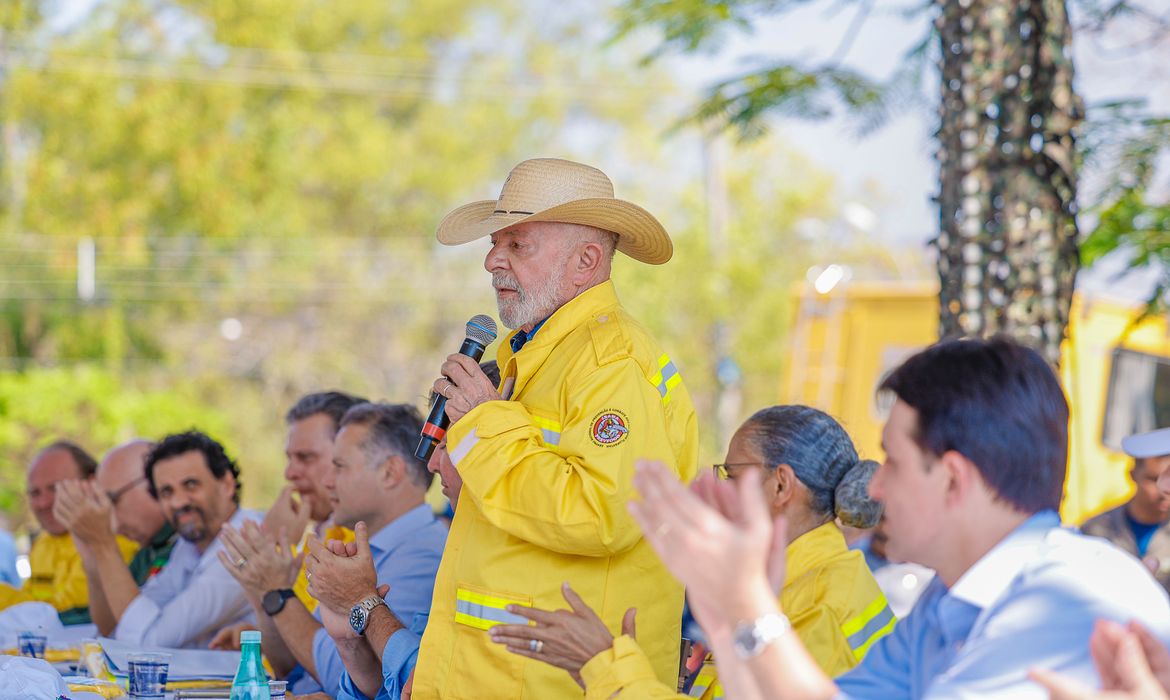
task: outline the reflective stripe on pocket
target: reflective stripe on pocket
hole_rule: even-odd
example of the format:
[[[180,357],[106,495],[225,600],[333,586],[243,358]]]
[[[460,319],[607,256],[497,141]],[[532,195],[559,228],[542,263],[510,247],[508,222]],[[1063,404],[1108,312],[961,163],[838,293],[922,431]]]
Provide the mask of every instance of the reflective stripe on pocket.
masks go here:
[[[558,422],[535,415],[532,416],[533,422],[542,430],[542,437],[545,444],[551,446],[558,446],[561,436],[562,427]]]
[[[498,624],[529,624],[529,619],[510,613],[505,609],[508,604],[531,607],[526,601],[506,598],[477,592],[464,588],[458,588],[456,596],[455,622],[484,630],[488,630]]]

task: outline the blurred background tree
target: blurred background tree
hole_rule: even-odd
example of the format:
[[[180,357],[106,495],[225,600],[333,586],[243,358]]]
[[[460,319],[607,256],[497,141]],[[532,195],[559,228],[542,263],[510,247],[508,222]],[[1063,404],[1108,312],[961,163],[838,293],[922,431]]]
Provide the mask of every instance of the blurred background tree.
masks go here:
[[[677,356],[706,425],[736,424],[743,413],[773,400],[782,362],[791,285],[822,257],[851,261],[878,275],[895,275],[905,264],[845,230],[836,236],[807,235],[807,222],[839,219],[834,181],[777,138],[722,146],[717,187],[696,184],[678,165],[700,160],[700,140],[692,129],[663,134],[694,102],[661,68],[638,66],[638,47],[605,44],[612,29],[593,2],[439,0],[422,6],[366,0],[338,3],[325,0],[13,0],[0,5],[0,510],[23,517],[23,470],[37,448],[57,437],[71,437],[98,455],[120,440],[198,427],[220,438],[242,463],[247,506],[267,507],[282,481],[283,413],[301,393],[331,388],[421,405],[438,363],[458,341],[466,317],[495,308],[481,260],[487,244],[451,249],[435,245],[432,232],[441,214],[466,201],[494,196],[511,165],[532,155],[561,155],[600,165],[615,179],[619,196],[645,204],[677,236],[677,258],[661,270],[619,263],[616,275],[623,298]],[[726,437],[722,428],[704,431],[704,449],[714,457]],[[715,200],[722,200],[718,235],[708,230]],[[727,349],[712,360],[707,343]]]
[[[903,7],[905,13],[930,21],[922,39],[907,52],[899,69],[882,80],[847,67],[841,62],[877,2],[873,0],[849,0],[832,7],[853,12],[840,45],[825,61],[769,56],[755,68],[713,85],[693,119],[730,125],[749,138],[766,130],[769,116],[821,119],[841,110],[852,115],[859,133],[867,133],[899,110],[923,105],[922,78],[931,74],[939,80],[934,107],[938,113],[937,141],[939,226],[934,241],[940,285],[940,331],[944,336],[1008,333],[1032,343],[1056,363],[1065,333],[1078,261],[1078,171],[1082,160],[1075,141],[1085,111],[1074,89],[1070,46],[1074,27],[1065,0],[935,0]],[[1167,259],[1165,209],[1142,199],[1164,144],[1165,120],[1101,105],[1089,111],[1101,162],[1123,174],[1089,198],[1091,236],[1086,243],[1088,263],[1119,246],[1135,247],[1134,264]],[[807,0],[625,0],[617,37],[624,37],[649,24],[659,29],[661,42],[646,60],[673,52],[715,52],[732,36],[748,33],[762,19],[807,7]],[[1149,26],[1152,37],[1164,36],[1170,17],[1130,0],[1078,0],[1072,4],[1082,18],[1076,31],[1098,33],[1117,20],[1130,19]]]

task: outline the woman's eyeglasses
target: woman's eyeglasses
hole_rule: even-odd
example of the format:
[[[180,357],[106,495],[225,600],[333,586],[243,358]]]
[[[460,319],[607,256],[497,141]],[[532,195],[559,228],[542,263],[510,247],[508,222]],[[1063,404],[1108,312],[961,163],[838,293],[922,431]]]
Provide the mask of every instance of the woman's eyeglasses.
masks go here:
[[[757,466],[766,468],[770,465],[760,462],[747,462],[743,463],[717,463],[712,465],[712,468],[719,479],[726,480],[733,478],[734,474],[740,470],[748,467]]]

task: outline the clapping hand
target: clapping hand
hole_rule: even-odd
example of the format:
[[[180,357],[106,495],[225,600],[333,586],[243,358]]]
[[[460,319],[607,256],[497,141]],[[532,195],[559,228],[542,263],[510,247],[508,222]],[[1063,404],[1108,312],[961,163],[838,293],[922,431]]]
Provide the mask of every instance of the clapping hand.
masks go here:
[[[1097,623],[1090,641],[1090,649],[1102,686],[1099,692],[1052,671],[1035,669],[1028,676],[1048,689],[1051,700],[1167,700],[1170,696],[1170,653],[1146,628],[1133,621],[1125,628],[1111,621],[1102,620]]]
[[[241,585],[250,599],[255,603],[267,592],[291,587],[301,566],[304,555],[294,556],[287,531],[281,530],[278,540],[266,533],[253,521],[247,521],[239,531],[226,523],[219,536],[225,548],[217,553],[221,563]]]
[[[728,634],[737,620],[754,618],[761,606],[775,606],[776,593],[783,584],[785,573],[786,528],[783,519],[771,520],[763,497],[758,470],[749,470],[735,482],[718,481],[712,472],[701,475],[689,488],[681,484],[673,473],[657,462],[641,461],[633,481],[642,499],[629,502],[630,512],[665,565],[685,586],[697,619],[709,636]]]
[[[115,537],[112,522],[112,513],[113,507],[108,496],[99,489],[95,488],[92,481],[75,479],[57,482],[54,506],[54,516],[69,529],[74,538],[91,547],[103,542],[113,541]]]
[[[369,544],[367,528],[365,522],[358,522],[355,527],[355,540],[347,544],[333,539],[326,545],[315,537],[310,537],[306,548],[307,552],[305,563],[310,595],[337,614],[348,615],[352,606],[377,592],[378,588],[376,573]]]

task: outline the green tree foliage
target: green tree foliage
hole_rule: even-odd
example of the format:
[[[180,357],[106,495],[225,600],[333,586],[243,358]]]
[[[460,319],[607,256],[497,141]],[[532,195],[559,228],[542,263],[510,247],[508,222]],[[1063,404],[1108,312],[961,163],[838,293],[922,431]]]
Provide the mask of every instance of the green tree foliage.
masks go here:
[[[188,382],[168,382],[165,389],[153,388],[98,368],[81,366],[20,373],[0,373],[0,512],[14,512],[23,502],[25,468],[40,448],[64,436],[75,440],[97,457],[112,445],[140,436],[155,437],[197,426],[226,443],[231,454],[237,454],[243,435],[229,423],[224,413],[207,403],[196,387]]]
[[[682,110],[671,82],[620,47],[601,47],[609,28],[597,25],[594,4],[441,0],[423,6],[374,0],[101,0],[89,16],[62,25],[52,3],[21,0],[0,17],[0,123],[7,146],[0,154],[0,414],[4,509],[19,503],[24,467],[41,444],[72,436],[99,454],[121,439],[199,427],[222,439],[244,469],[245,505],[265,507],[281,481],[284,411],[303,393],[335,387],[379,400],[422,402],[441,358],[458,344],[465,319],[496,308],[483,262],[487,242],[446,249],[432,240],[438,218],[459,203],[493,197],[510,166],[532,155],[560,155],[599,165],[614,177],[618,195],[644,205],[662,219],[678,241],[675,259],[663,269],[618,263],[619,293],[677,357],[706,424],[722,390],[708,343],[714,339],[742,370],[742,415],[774,400],[791,286],[817,258],[859,263],[881,257],[864,244],[806,240],[797,234],[797,221],[834,218],[831,179],[778,143],[765,138],[734,148],[725,164],[729,213],[720,245],[706,233],[706,196],[678,166],[700,150],[689,134],[662,135]],[[93,296],[84,290],[86,240],[95,250]],[[724,448],[716,431],[704,431],[711,457]],[[776,163],[800,177],[776,177]]]
[[[1107,174],[1089,214],[1096,218],[1096,225],[1081,247],[1084,263],[1089,264],[1115,251],[1123,251],[1129,256],[1129,268],[1153,267],[1159,271],[1158,279],[1147,301],[1146,313],[1165,313],[1170,307],[1166,299],[1170,288],[1170,204],[1154,192],[1159,164],[1170,142],[1170,118],[1152,114],[1143,101],[1124,101],[1098,106],[1086,135],[1085,160]]]

